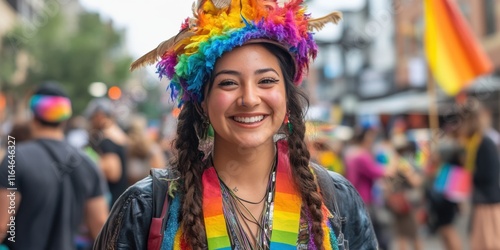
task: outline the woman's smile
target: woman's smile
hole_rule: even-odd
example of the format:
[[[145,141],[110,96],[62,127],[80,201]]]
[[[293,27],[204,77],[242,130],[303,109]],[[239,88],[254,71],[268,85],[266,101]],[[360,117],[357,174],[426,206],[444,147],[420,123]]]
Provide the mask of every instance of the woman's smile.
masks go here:
[[[261,121],[266,117],[263,115],[257,115],[255,116],[251,116],[247,117],[241,116],[235,116],[231,117],[234,118],[232,119],[239,123],[250,124],[252,124],[257,123]]]
[[[202,105],[207,113],[215,133],[215,140],[220,143],[224,141],[232,145],[245,148],[255,148],[267,143],[272,143],[272,138],[282,126],[286,112],[286,96],[285,85],[280,65],[276,57],[261,45],[245,45],[225,54],[217,61],[214,71],[214,79],[207,94],[206,98]]]

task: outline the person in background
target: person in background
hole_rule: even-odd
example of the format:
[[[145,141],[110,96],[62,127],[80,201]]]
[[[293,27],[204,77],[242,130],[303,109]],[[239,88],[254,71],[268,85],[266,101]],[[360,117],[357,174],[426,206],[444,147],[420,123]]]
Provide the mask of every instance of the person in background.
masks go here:
[[[96,165],[81,151],[67,144],[64,140],[63,124],[71,115],[71,101],[58,85],[52,84],[43,84],[37,88],[30,100],[29,106],[34,115],[30,123],[33,139],[19,144],[9,144],[16,155],[6,155],[0,165],[0,238],[7,247],[12,250],[21,249],[75,249],[74,239],[84,216],[92,237],[96,237],[108,216],[108,205],[104,197],[106,185]]]
[[[481,127],[481,128],[484,132],[484,134],[490,138],[494,143],[496,146],[498,151],[500,152],[500,133],[493,127],[492,116],[491,110],[487,107],[481,104],[479,108],[479,120]]]
[[[438,233],[443,243],[446,250],[458,250],[463,249],[460,237],[454,223],[460,211],[460,207],[458,202],[449,199],[437,183],[441,183],[440,179],[443,169],[447,167],[464,167],[464,158],[465,152],[463,148],[452,133],[448,132],[448,135],[441,139],[438,145],[438,150],[434,152],[431,159],[435,169],[429,171],[425,191],[425,200],[427,204],[427,225],[431,234]]]
[[[7,133],[5,137],[7,139],[10,137],[15,138],[16,142],[17,143],[18,143],[32,139],[32,135],[31,128],[29,121],[16,121]],[[2,141],[3,146],[0,150],[0,158],[3,159],[3,158],[7,152],[6,151],[9,145],[8,146],[9,141],[5,140],[6,141]]]
[[[33,138],[31,126],[29,122],[25,121],[21,122],[15,122],[11,130],[8,134],[9,135],[15,138],[16,138],[16,143],[18,143],[31,140]]]
[[[97,165],[99,162],[99,154],[94,150],[90,144],[89,136],[88,123],[86,119],[82,116],[74,116],[68,120],[66,128],[66,140],[70,145],[83,150]]]
[[[384,177],[391,177],[395,167],[387,166],[384,167],[377,163],[372,152],[372,148],[377,137],[377,130],[371,127],[356,129],[353,139],[353,144],[347,148],[345,154],[346,176],[359,193],[369,211],[378,241],[380,249],[389,249],[390,237],[385,229],[384,223],[380,223],[373,205],[372,190],[376,181]]]
[[[128,172],[127,174],[129,186],[149,175],[150,169],[153,168],[166,168],[166,160],[161,148],[150,136],[147,132],[147,121],[144,117],[136,115],[131,118],[129,126],[126,132],[129,138],[127,166]]]
[[[99,165],[103,173],[107,180],[109,189],[111,194],[110,205],[113,205],[116,200],[126,189],[129,186],[127,180],[127,147],[129,140],[124,131],[119,127],[114,118],[113,113],[113,105],[109,99],[103,98],[98,98],[91,101],[88,105],[85,111],[85,115],[90,121],[89,143],[99,155]]]
[[[345,170],[344,165],[340,156],[340,151],[341,143],[337,141],[338,142],[331,142],[327,140],[316,140],[310,143],[311,152],[311,160],[314,161],[323,166],[328,170],[338,173],[344,176],[345,174]]]
[[[99,154],[89,145],[88,124],[87,120],[82,116],[73,116],[66,122],[65,135],[65,141],[72,146],[82,150],[95,164],[99,164]],[[86,250],[91,249],[93,243],[93,239],[86,225],[82,224],[79,228],[79,232],[75,239],[77,250]],[[105,195],[105,197],[111,197],[109,190]]]
[[[389,199],[386,202],[393,217],[394,231],[398,250],[403,250],[408,249],[409,244],[413,250],[419,250],[423,249],[423,244],[419,235],[416,214],[420,197],[420,188],[423,182],[421,175],[417,170],[417,166],[412,165],[415,152],[415,147],[408,141],[404,135],[400,134],[393,136],[392,141],[396,153],[391,161],[395,161],[396,169],[394,175],[390,178],[386,178],[385,184],[387,185],[384,192],[386,197],[396,194],[400,196],[399,204],[392,204],[397,206],[392,208]]]
[[[88,145],[89,140],[88,129],[87,127],[88,123],[86,119],[82,116],[72,116],[67,122],[65,130],[66,137],[66,141],[71,145],[78,148],[83,148]]]
[[[473,189],[472,196],[472,210],[471,233],[470,244],[472,250],[496,249],[500,249],[500,164],[499,153],[495,144],[485,133],[480,123],[480,113],[483,108],[481,104],[476,100],[471,98],[461,107],[460,114],[462,123],[459,129],[460,137],[466,151],[465,168],[473,173],[472,182]]]

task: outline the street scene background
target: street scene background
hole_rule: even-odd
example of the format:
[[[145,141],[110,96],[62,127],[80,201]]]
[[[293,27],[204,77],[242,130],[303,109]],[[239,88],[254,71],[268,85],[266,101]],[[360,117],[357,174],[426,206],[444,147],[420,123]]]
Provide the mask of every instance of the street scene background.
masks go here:
[[[336,10],[343,12],[343,20],[337,25],[330,24],[314,35],[319,47],[318,55],[302,85],[310,100],[310,105],[306,115],[307,127],[306,135],[312,161],[349,178],[349,169],[359,167],[348,161],[352,147],[361,145],[367,149],[382,174],[373,178],[372,194],[366,204],[375,223],[382,249],[470,249],[471,197],[473,184],[460,181],[458,190],[449,190],[440,181],[453,182],[443,172],[447,165],[467,165],[465,161],[454,159],[466,154],[456,147],[467,148],[468,141],[460,136],[461,131],[472,119],[482,133],[493,141],[500,153],[500,16],[500,0],[447,0],[458,12],[463,23],[450,22],[449,29],[460,24],[460,36],[443,38],[439,33],[448,34],[437,24],[448,22],[445,15],[439,15],[433,24],[425,13],[427,0],[306,0],[309,12],[321,16]],[[29,141],[29,124],[31,117],[27,101],[35,88],[43,83],[52,82],[63,86],[72,101],[73,115],[65,129],[67,142],[84,150],[97,159],[99,155],[88,147],[94,137],[87,112],[92,101],[105,99],[114,120],[130,138],[143,138],[142,145],[161,152],[159,167],[165,167],[172,156],[171,145],[176,129],[176,120],[180,110],[171,99],[167,79],[157,77],[154,65],[130,73],[129,68],[133,61],[179,31],[180,21],[191,15],[191,1],[157,0],[98,1],[94,0],[0,0],[0,145],[0,157],[5,156],[7,135]],[[455,59],[444,60],[446,53],[432,54],[430,46],[435,42],[439,48],[461,43],[465,50],[474,47],[483,53],[485,69],[472,77],[461,79],[453,69]],[[391,191],[404,181],[404,195],[408,208],[401,215],[390,201]],[[147,175],[149,169],[142,169],[129,178],[129,186]],[[89,249],[91,242],[83,229],[79,249]],[[459,191],[460,198],[447,199],[447,191]],[[480,65],[479,60],[466,58],[464,65]],[[477,110],[477,116],[467,116],[464,111]],[[449,202],[448,210],[442,211],[441,202]],[[452,215],[442,222],[443,213]],[[460,54],[459,47],[449,55]],[[464,43],[460,38],[467,37]]]

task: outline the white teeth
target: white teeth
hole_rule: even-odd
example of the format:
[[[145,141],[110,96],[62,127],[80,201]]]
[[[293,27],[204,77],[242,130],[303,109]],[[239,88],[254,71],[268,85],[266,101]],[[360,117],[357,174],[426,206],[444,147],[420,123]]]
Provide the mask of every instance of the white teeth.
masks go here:
[[[250,117],[234,117],[234,120],[238,122],[245,123],[251,123],[258,122],[262,120],[263,120],[264,116],[262,115],[258,116]]]

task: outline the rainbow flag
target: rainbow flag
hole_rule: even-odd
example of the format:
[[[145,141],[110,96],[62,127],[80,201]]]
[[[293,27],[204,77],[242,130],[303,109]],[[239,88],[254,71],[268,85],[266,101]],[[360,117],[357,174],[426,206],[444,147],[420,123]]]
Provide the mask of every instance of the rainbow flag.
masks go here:
[[[463,89],[470,85],[475,77],[492,72],[494,68],[492,63],[482,48],[456,5],[456,1],[452,0],[424,0],[425,29],[424,40],[425,52],[428,60],[429,66],[437,82],[447,94],[453,96],[459,93]]]
[[[448,200],[456,202],[462,202],[467,200],[471,193],[472,189],[472,174],[466,169],[460,166],[456,166],[446,163],[441,166],[434,182],[434,189],[438,192],[443,194]]]

